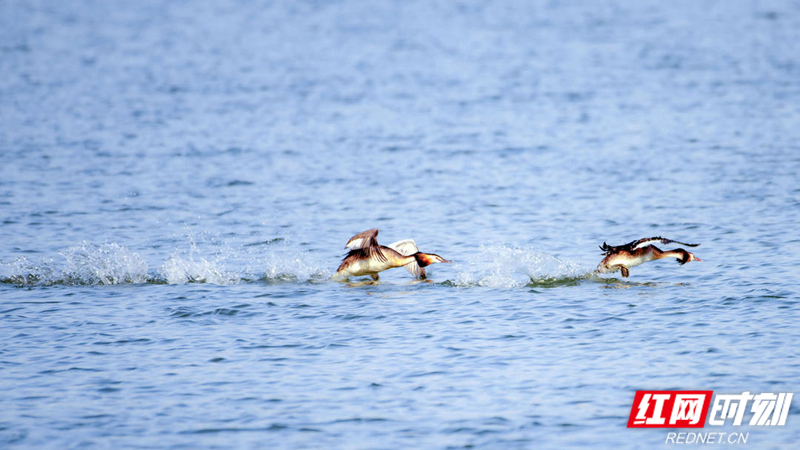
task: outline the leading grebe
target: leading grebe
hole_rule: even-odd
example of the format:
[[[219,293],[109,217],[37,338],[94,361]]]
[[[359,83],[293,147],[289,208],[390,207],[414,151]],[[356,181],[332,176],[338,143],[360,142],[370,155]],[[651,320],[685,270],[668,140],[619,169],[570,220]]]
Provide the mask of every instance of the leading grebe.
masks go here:
[[[350,276],[362,276],[369,275],[374,281],[379,279],[378,273],[391,268],[405,266],[412,275],[425,278],[426,274],[424,267],[434,263],[451,263],[436,254],[430,254],[419,252],[414,240],[408,239],[396,242],[387,246],[379,245],[377,241],[378,229],[372,229],[353,236],[344,247],[350,250],[343,260],[333,277],[341,279]]]
[[[605,242],[600,247],[606,256],[597,267],[595,273],[611,273],[620,270],[623,277],[629,277],[629,268],[652,260],[675,257],[681,265],[691,261],[703,261],[693,254],[681,248],[667,251],[663,251],[651,244],[657,242],[664,244],[674,243],[694,247],[700,244],[689,244],[660,237],[654,237],[636,240],[620,246],[609,246]]]

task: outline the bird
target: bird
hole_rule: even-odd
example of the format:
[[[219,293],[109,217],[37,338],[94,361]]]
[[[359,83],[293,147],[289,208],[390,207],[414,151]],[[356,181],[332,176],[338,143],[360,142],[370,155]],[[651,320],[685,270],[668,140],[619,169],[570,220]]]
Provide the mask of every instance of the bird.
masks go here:
[[[347,243],[345,248],[350,249],[332,278],[340,279],[352,276],[364,276],[369,275],[372,279],[377,281],[379,277],[378,273],[388,269],[404,266],[414,277],[426,278],[425,266],[436,263],[452,263],[439,255],[419,252],[415,242],[410,238],[393,243],[388,246],[379,245],[377,241],[378,229],[371,229],[354,235]]]
[[[612,273],[619,270],[626,279],[629,275],[629,268],[653,260],[667,258],[676,258],[679,264],[683,265],[690,261],[703,261],[693,254],[681,248],[665,251],[651,244],[656,243],[669,244],[673,243],[691,247],[695,247],[701,244],[689,244],[660,237],[653,237],[636,240],[620,246],[609,246],[604,242],[600,248],[606,256],[596,268],[595,273]]]

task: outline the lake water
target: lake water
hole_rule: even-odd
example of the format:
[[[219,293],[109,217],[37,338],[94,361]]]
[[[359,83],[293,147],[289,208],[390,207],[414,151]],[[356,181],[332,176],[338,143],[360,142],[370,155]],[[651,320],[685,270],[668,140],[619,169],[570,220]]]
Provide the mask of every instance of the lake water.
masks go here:
[[[667,431],[625,428],[636,389],[800,392],[800,225],[800,5],[796,2],[358,2],[137,2],[4,0],[0,6],[0,445],[6,449],[202,448],[645,448],[663,446]],[[403,268],[382,273],[378,284],[329,282],[352,234],[380,227],[379,243],[414,238],[421,249],[455,261],[430,267],[426,282],[414,281]],[[657,235],[702,245],[693,251],[704,260],[683,266],[661,260],[633,268],[630,277],[590,275],[602,256],[597,246]],[[749,433],[750,448],[793,448],[800,439],[800,400],[795,398],[785,427],[724,427],[723,431]]]

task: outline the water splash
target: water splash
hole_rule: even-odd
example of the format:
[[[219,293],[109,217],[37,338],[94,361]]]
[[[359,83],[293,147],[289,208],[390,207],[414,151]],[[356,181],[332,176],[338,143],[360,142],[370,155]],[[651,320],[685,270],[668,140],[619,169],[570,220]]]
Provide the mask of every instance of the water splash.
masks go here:
[[[37,262],[32,261],[25,257],[18,257],[13,262],[0,264],[0,280],[5,283],[25,286],[54,284],[59,276],[53,259],[42,259]]]
[[[5,272],[1,278],[3,282],[22,285],[53,285],[57,284],[78,285],[106,285],[148,282],[147,264],[141,256],[115,243],[98,245],[85,242],[79,245],[58,253],[67,261],[62,265],[52,259],[42,259],[35,263],[24,256],[4,265]]]
[[[316,259],[309,253],[297,253],[289,251],[273,251],[266,257],[264,275],[265,281],[273,283],[276,282],[304,282],[323,281],[333,274],[327,267],[329,265]]]
[[[84,242],[81,246],[73,247],[62,253],[67,261],[65,277],[74,284],[103,285],[108,284],[143,283],[147,282],[147,264],[143,258],[136,253],[125,248],[115,243],[97,245]]]
[[[214,259],[210,260],[196,253],[193,248],[187,256],[182,252],[176,250],[170,257],[161,267],[161,273],[167,284],[182,284],[191,282],[217,284],[222,285],[235,284],[241,281],[241,277],[237,274],[229,271],[225,269],[225,263],[219,259]]]
[[[188,240],[188,246],[174,249],[168,259],[161,264],[158,276],[160,280],[168,284],[203,283],[222,285],[237,284],[244,281],[250,281],[246,274],[228,268],[236,265],[237,251],[229,245],[217,235],[206,232],[198,232],[190,230],[184,237]]]
[[[33,261],[21,256],[10,263],[0,263],[0,282],[25,286],[72,285],[104,285],[150,283],[182,284],[187,283],[205,283],[227,285],[260,280],[269,283],[300,283],[325,281],[333,274],[329,260],[322,261],[311,252],[298,252],[296,248],[284,242],[267,250],[243,248],[244,254],[238,255],[231,247],[221,244],[203,251],[191,238],[187,249],[175,249],[156,273],[148,273],[148,264],[137,253],[115,243],[97,245],[85,242],[58,254],[65,259],[61,262],[49,259]],[[479,252],[465,263],[455,266],[458,271],[457,279],[446,283],[461,287],[479,286],[501,288],[529,286],[547,287],[577,284],[588,275],[573,264],[541,251],[500,245],[481,246]],[[229,266],[240,268],[233,271]]]
[[[465,265],[457,265],[459,272],[454,284],[461,287],[482,286],[500,288],[508,288],[528,286],[552,286],[576,283],[587,277],[586,272],[573,263],[562,260],[552,255],[538,250],[493,244],[481,247],[478,253],[469,259]]]
[[[281,243],[276,247],[267,248],[247,246],[235,248],[224,243],[201,236],[199,240],[190,234],[188,246],[173,250],[168,258],[154,272],[148,272],[147,262],[138,254],[115,243],[97,245],[85,242],[60,253],[57,258],[45,258],[35,261],[20,256],[10,263],[0,262],[0,283],[28,286],[73,285],[102,285],[146,283],[163,284],[204,283],[224,285],[261,281],[270,283],[289,282],[313,282],[324,281],[332,274],[329,269],[330,261],[321,261],[309,252],[300,252],[282,239],[271,240],[268,244]]]

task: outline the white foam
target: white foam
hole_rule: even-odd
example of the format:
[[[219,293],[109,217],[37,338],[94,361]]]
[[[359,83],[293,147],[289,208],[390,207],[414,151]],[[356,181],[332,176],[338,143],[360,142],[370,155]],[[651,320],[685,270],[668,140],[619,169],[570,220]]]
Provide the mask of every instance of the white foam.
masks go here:
[[[527,248],[511,247],[503,245],[492,244],[479,247],[479,251],[468,259],[465,264],[457,264],[456,267],[459,271],[455,282],[456,286],[483,286],[499,288],[509,288],[526,286],[532,283],[549,283],[562,279],[580,278],[586,274],[576,265],[539,250]]]

